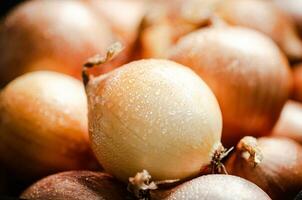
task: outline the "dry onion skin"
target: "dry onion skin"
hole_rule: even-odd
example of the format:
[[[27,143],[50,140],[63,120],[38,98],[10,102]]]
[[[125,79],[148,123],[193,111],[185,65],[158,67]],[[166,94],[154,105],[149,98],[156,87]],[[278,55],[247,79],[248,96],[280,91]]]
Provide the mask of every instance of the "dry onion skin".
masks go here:
[[[98,77],[91,77],[86,87],[86,92],[88,97],[89,119],[89,129],[92,148],[96,156],[106,171],[123,181],[127,182],[128,178],[145,169],[151,174],[153,181],[161,180],[182,179],[197,175],[202,169],[211,164],[213,155],[220,146],[220,141],[222,124],[221,113],[215,97],[206,84],[192,71],[186,67],[168,60],[147,59],[131,62],[105,75]]]
[[[246,180],[236,176],[226,175],[205,175],[187,182],[171,190],[170,195],[163,200],[194,200],[198,199],[209,200],[239,200],[270,200],[270,198],[264,191],[254,184]]]
[[[34,179],[52,173],[60,171],[76,169],[88,169],[95,166],[95,161],[89,145],[87,110],[87,101],[84,89],[81,82],[69,76],[55,72],[45,71],[38,71],[25,74],[12,81],[1,91],[0,100],[0,159],[2,164],[17,174],[22,178]]]
[[[264,190],[272,199],[276,200],[293,199],[296,194],[302,189],[302,146],[293,140],[288,138],[268,137],[264,137],[257,139],[247,136],[238,143],[236,151],[226,163],[226,167],[229,174],[236,175],[246,179],[254,183]]]
[[[295,140],[301,144],[302,144],[302,103],[290,100],[285,104],[285,105],[281,113],[280,117],[273,130],[272,133],[273,136],[281,136],[288,137]]]
[[[273,39],[285,53],[290,59],[302,59],[302,43],[298,35],[294,25],[290,18],[271,2],[270,1],[256,0],[224,0],[219,4],[215,10],[215,13],[221,16],[225,20],[229,23],[234,25],[245,26],[259,31],[264,33]]]
[[[86,61],[87,57],[94,55],[96,53],[103,53],[111,43],[116,40],[108,24],[100,19],[84,4],[78,1],[66,0],[62,1],[58,0],[46,1],[37,1],[29,1],[22,4],[17,7],[5,18],[0,31],[0,71],[0,86],[3,86],[17,76],[29,71],[43,70],[52,70],[68,74],[77,78],[81,77],[82,64]],[[100,74],[110,70],[114,65],[101,68]]]
[[[293,89],[293,97],[292,95],[293,99],[294,99],[298,101],[302,102],[302,64],[298,64],[300,65],[294,66],[293,71],[294,86]]]
[[[223,144],[228,146],[236,144],[237,141],[245,135],[251,135],[258,136],[266,134],[272,129],[279,116],[280,112],[288,97],[291,89],[292,82],[292,78],[286,58],[278,48],[269,38],[262,34],[253,30],[239,27],[233,27],[225,25],[214,25],[214,26],[200,29],[181,38],[176,45],[171,48],[169,54],[170,59],[189,67],[199,75],[207,83],[214,93],[220,105],[223,117],[223,131],[222,140]]]
[[[110,175],[103,173],[94,172],[88,171],[70,171],[56,174],[49,176],[35,183],[27,189],[21,194],[20,198],[30,200],[88,200],[124,200],[129,195],[127,192],[126,187],[115,179]]]

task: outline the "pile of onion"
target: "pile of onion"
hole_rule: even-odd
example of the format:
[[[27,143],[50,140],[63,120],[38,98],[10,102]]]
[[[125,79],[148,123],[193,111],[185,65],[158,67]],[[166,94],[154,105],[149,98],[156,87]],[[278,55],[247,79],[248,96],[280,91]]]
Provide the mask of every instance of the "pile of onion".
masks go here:
[[[261,33],[249,29],[238,27],[233,27],[217,23],[210,27],[201,29],[191,33],[181,38],[177,44],[170,49],[169,58],[177,62],[187,66],[194,70],[207,83],[214,93],[220,105],[223,117],[223,133],[222,138],[223,144],[229,145],[233,145],[245,135],[249,135],[260,136],[268,133],[273,127],[278,118],[282,108],[286,101],[290,92],[292,79],[287,61],[285,57],[275,44],[271,40]]]
[[[301,102],[302,102],[302,64],[298,64],[300,65],[294,66],[293,71],[294,82],[293,93],[293,99],[297,100]]]
[[[85,169],[94,168],[96,165],[95,159],[90,148],[88,135],[87,104],[84,88],[80,81],[66,75],[55,72],[42,71],[25,74],[12,81],[1,91],[0,96],[0,156],[1,164],[11,170],[22,179],[32,179],[60,171],[75,169]]]
[[[281,113],[280,117],[273,130],[272,133],[273,136],[283,136],[291,138],[302,144],[302,103],[289,100],[285,105]]]
[[[296,29],[291,19],[276,6],[272,2],[260,0],[190,0],[164,1],[158,0],[150,7],[155,9],[150,9],[145,21],[141,36],[142,54],[143,57],[164,57],[169,46],[173,44],[182,36],[204,25],[212,15],[218,15],[227,22],[233,25],[245,26],[259,31],[264,33],[273,39],[286,54],[289,58],[294,60],[298,59],[302,59],[302,43],[298,36]]]
[[[123,200],[131,197],[127,192],[126,187],[115,179],[110,175],[103,173],[94,172],[88,171],[70,171],[68,172],[64,172],[52,175],[41,180],[32,185],[21,194],[20,198],[30,200],[51,200],[56,199],[73,200],[71,199],[82,200]]]
[[[198,175],[202,169],[206,168],[214,162],[223,149],[220,142],[222,123],[221,113],[216,98],[206,84],[192,71],[188,68],[171,61],[156,59],[148,59],[131,62],[107,74],[97,77],[90,76],[86,88],[88,98],[90,139],[92,143],[92,148],[96,156],[106,171],[123,181],[128,183],[128,178],[145,169],[149,172],[154,181],[184,179]],[[85,66],[92,66],[89,62]]]
[[[266,200],[270,200],[270,197],[261,189],[256,185],[246,180],[239,177],[228,175],[206,175],[184,183],[169,191],[164,192],[166,193],[164,198],[156,198],[154,199],[175,200],[199,199],[232,200]]]
[[[293,140],[287,138],[269,137],[264,137],[257,139],[247,136],[242,139],[238,144],[235,152],[226,163],[227,172],[230,174],[242,177],[254,183],[264,190],[272,199],[276,200],[293,199],[296,194],[301,190],[302,186],[302,146]]]
[[[71,75],[80,79],[82,66],[86,59],[98,52],[103,53],[109,45],[116,40],[115,35],[105,20],[100,18],[85,4],[78,1],[66,0],[62,1],[58,0],[50,1],[29,1],[21,4],[9,13],[7,17],[5,18],[0,30],[0,87],[4,85],[14,78],[26,72],[42,69],[57,71]],[[120,63],[126,59],[121,59],[123,60],[106,67],[100,68],[100,73],[111,70],[114,66],[122,64]]]

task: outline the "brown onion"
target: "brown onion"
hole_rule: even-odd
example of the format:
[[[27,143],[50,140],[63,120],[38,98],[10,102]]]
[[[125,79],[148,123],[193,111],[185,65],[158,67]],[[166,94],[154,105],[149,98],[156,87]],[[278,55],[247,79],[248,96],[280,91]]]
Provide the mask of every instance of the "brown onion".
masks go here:
[[[297,143],[293,140],[287,138],[269,137],[264,137],[257,139],[250,137],[245,137],[238,143],[236,151],[227,162],[226,166],[228,173],[242,177],[253,182],[269,194],[272,199],[277,200],[291,199],[301,190],[302,186],[302,146]]]
[[[273,0],[276,5],[281,9],[291,16],[299,29],[299,30],[302,35],[302,1],[300,0]]]
[[[220,200],[266,200],[270,200],[270,197],[262,190],[254,184],[246,180],[239,177],[228,175],[207,175],[199,177],[184,183],[177,187],[172,189],[164,200],[195,200],[199,199]]]
[[[215,11],[218,14],[225,20],[231,24],[236,25],[245,26],[263,32],[274,40],[286,54],[289,58],[294,59],[302,59],[302,43],[298,36],[293,23],[290,18],[286,15],[276,6],[272,2],[268,1],[258,0],[222,0],[218,5]]]
[[[64,73],[80,78],[81,75],[82,65],[88,57],[100,52],[105,52],[106,49],[115,39],[111,30],[104,20],[98,19],[94,13],[84,4],[78,1],[66,0],[62,1],[58,0],[46,1],[40,1],[39,0],[26,2],[20,5],[10,13],[4,21],[0,31],[0,81],[0,86],[2,86],[17,76],[26,72],[43,69],[58,71]],[[110,70],[113,66],[103,67],[101,73]]]
[[[300,65],[294,66],[293,71],[294,82],[293,95],[293,99],[297,100],[301,102],[302,102],[302,64],[298,64]]]
[[[28,73],[19,77],[10,83],[1,91],[0,100],[0,159],[2,163],[16,174],[20,175],[20,178],[35,178],[52,173],[65,170],[76,169],[87,169],[95,166],[95,160],[89,147],[87,120],[87,102],[84,89],[80,81],[66,75],[54,72],[41,71]]]
[[[274,136],[283,136],[291,138],[302,144],[302,103],[289,100],[285,105],[282,111],[279,119],[277,123],[272,132],[273,137]]]
[[[42,179],[31,186],[22,193],[20,197],[23,199],[32,200],[74,200],[122,200],[130,197],[127,191],[125,186],[108,174],[88,171],[70,171],[52,175]]]
[[[289,95],[291,86],[292,79],[287,61],[276,45],[268,38],[264,35],[253,30],[237,27],[233,27],[222,25],[201,29],[183,37],[179,41],[169,52],[169,58],[173,60],[189,67],[202,77],[212,90],[216,96],[221,108],[223,117],[223,143],[229,145],[234,145],[241,138],[245,135],[252,135],[259,136],[267,133],[271,130],[278,118],[282,108]]]

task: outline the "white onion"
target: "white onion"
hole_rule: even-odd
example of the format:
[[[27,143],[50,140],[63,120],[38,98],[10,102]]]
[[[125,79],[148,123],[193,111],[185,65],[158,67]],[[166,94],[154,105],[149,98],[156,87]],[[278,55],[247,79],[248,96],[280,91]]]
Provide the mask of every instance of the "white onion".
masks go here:
[[[124,181],[128,181],[128,178],[145,169],[149,171],[154,180],[181,179],[197,175],[202,169],[211,164],[213,154],[220,147],[221,127],[222,129],[221,113],[217,102],[212,92],[198,76],[188,68],[171,61],[150,59],[132,62],[117,69],[108,74],[90,80],[86,87],[89,109],[89,127],[92,146],[95,154],[105,170]]]

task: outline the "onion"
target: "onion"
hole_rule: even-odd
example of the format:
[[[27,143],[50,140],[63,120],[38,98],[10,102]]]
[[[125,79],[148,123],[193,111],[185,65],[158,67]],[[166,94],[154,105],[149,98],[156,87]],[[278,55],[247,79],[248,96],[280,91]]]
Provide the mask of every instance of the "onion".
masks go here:
[[[263,137],[256,140],[254,137],[244,137],[239,143],[235,152],[226,163],[226,166],[228,173],[242,177],[253,182],[269,194],[272,199],[277,200],[291,199],[302,189],[302,147],[293,140],[286,138]]]
[[[138,0],[116,0],[112,1],[102,0],[86,0],[87,3],[97,12],[100,17],[105,19],[110,22],[109,24],[112,28],[114,32],[119,36],[124,45],[126,44],[133,45],[138,35],[139,27],[143,17],[145,13],[145,2]]]
[[[204,79],[216,96],[220,105],[223,117],[223,126],[222,143],[228,146],[233,145],[241,138],[245,135],[251,135],[258,136],[266,134],[271,130],[278,118],[282,108],[289,95],[292,81],[288,64],[284,56],[270,39],[255,31],[243,28],[220,25],[215,25],[212,27],[204,28],[182,37],[176,45],[170,49],[169,58],[184,65],[188,66]]]
[[[70,200],[74,199],[79,200],[87,200],[85,199],[94,200],[122,200],[127,198],[128,194],[125,186],[120,183],[111,176],[107,174],[88,171],[70,171],[52,175],[45,178],[37,182],[24,191],[21,195],[21,199],[34,200],[48,200],[59,199]]]
[[[221,113],[217,102],[212,92],[202,80],[191,70],[172,61],[151,59],[149,60],[141,60],[129,63],[105,75],[95,78],[91,77],[86,87],[86,91],[88,98],[90,139],[92,143],[92,149],[105,170],[119,179],[126,182],[128,178],[145,169],[149,171],[155,181],[159,180],[184,179],[196,175],[203,169],[211,164],[214,155],[221,150],[220,140],[222,124]]]
[[[281,113],[280,119],[278,121],[272,132],[273,137],[274,136],[283,136],[291,138],[302,144],[302,104],[298,102],[293,101],[289,100],[285,105]]]
[[[146,2],[138,0],[116,0],[112,1],[102,0],[85,0],[88,5],[98,14],[101,19],[104,19],[109,22],[110,27],[117,36],[118,40],[122,43],[125,48],[122,53],[119,54],[118,61],[114,63],[114,67],[116,63],[125,63],[130,60],[135,60],[140,57],[138,49],[138,39],[142,21],[145,14],[145,10]]]
[[[87,103],[84,89],[80,81],[68,76],[54,72],[41,71],[28,73],[19,77],[7,85],[1,93],[0,98],[0,159],[2,163],[16,174],[20,175],[21,179],[25,178],[32,179],[52,173],[65,170],[76,169],[87,169],[95,167],[95,161],[90,148],[89,143],[87,121]]]
[[[302,35],[302,11],[301,13],[302,7],[302,1],[300,0],[285,0],[287,1],[281,0],[273,0],[276,5],[281,9],[291,16],[299,29],[299,30]]]
[[[289,58],[294,59],[302,59],[302,43],[298,36],[293,23],[290,18],[286,16],[283,12],[270,1],[256,0],[226,0],[219,3],[215,11],[225,20],[231,24],[236,25],[245,26],[262,32],[266,34],[274,40],[281,48],[286,54]]]
[[[17,76],[26,72],[43,69],[58,71],[64,73],[80,78],[81,74],[82,66],[87,57],[91,56],[97,52],[105,52],[106,49],[115,39],[111,30],[104,20],[98,19],[90,9],[80,2],[69,0],[62,1],[58,0],[50,1],[29,1],[22,4],[11,12],[4,21],[0,31],[0,71],[0,86],[4,85]],[[109,71],[115,65],[111,65],[103,68],[101,72]]]
[[[142,29],[140,36],[141,52],[143,58],[163,58],[170,46],[174,44],[180,37],[194,30],[202,24],[209,19],[209,9],[217,0],[205,0],[201,1],[197,0],[178,0],[168,1],[160,0],[156,0],[149,3],[147,13],[144,19]]]
[[[141,38],[143,57],[164,57],[167,49],[171,45],[182,36],[204,25],[212,15],[218,15],[230,24],[244,26],[257,30],[266,34],[274,40],[281,48],[285,52],[287,56],[294,60],[297,59],[302,59],[302,43],[298,36],[293,23],[291,19],[287,16],[277,7],[272,2],[260,0],[198,0],[177,0],[175,1],[157,1],[157,6],[149,11],[151,17],[147,18],[147,26],[143,29]]]
[[[294,84],[293,93],[293,99],[297,100],[302,102],[302,64],[295,66],[293,69]]]
[[[239,177],[228,175],[205,175],[187,182],[171,190],[169,195],[163,200],[184,200],[191,199],[189,200],[198,199],[204,199],[227,200],[260,200],[268,200],[270,199],[268,195],[256,185],[246,180]]]

